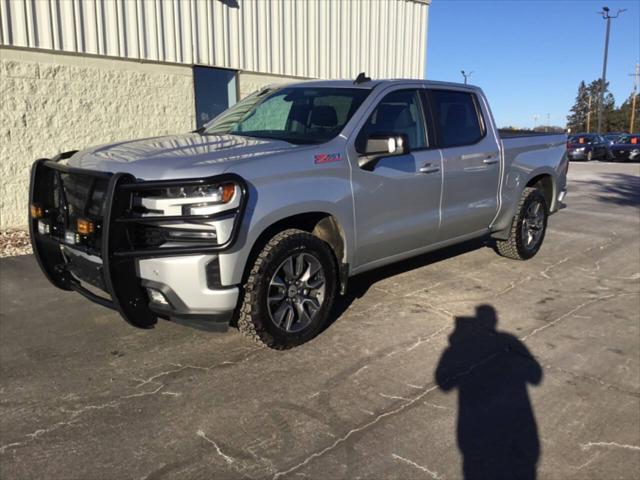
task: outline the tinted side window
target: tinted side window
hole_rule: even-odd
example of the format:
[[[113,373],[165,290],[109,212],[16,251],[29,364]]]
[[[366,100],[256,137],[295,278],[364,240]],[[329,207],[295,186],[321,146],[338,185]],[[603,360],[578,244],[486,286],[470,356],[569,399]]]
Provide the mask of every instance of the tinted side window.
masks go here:
[[[485,135],[473,95],[469,93],[444,90],[432,90],[430,94],[434,117],[439,137],[439,146],[443,148],[475,144]]]
[[[313,104],[314,107],[323,106],[327,106],[335,109],[337,118],[338,124],[344,125],[351,116],[352,112],[353,98],[346,96],[340,96],[337,95],[333,96],[318,97]]]
[[[416,90],[398,90],[390,93],[384,97],[376,107],[357,137],[356,144],[358,151],[362,151],[367,138],[372,135],[386,135],[403,134],[408,137],[411,150],[428,147],[425,131],[425,127],[420,98]]]

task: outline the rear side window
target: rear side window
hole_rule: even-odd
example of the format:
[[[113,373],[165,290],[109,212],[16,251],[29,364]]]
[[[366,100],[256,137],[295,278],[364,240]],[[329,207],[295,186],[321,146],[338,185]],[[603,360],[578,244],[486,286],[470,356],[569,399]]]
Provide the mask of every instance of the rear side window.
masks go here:
[[[470,145],[479,141],[484,135],[484,125],[474,95],[470,93],[445,90],[431,90],[430,95],[434,118],[439,138],[439,146],[443,148]]]

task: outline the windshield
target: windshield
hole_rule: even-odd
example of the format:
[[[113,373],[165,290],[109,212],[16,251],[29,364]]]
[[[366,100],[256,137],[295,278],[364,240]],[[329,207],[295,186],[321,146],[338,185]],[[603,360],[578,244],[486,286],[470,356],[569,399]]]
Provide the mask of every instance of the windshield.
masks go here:
[[[369,89],[355,88],[290,87],[274,90],[263,90],[244,99],[215,118],[203,127],[202,134],[233,134],[259,138],[276,139],[298,144],[309,143],[323,143],[337,136],[369,93]]]
[[[570,143],[583,144],[591,144],[594,140],[594,138],[590,136],[575,136],[570,138]]]

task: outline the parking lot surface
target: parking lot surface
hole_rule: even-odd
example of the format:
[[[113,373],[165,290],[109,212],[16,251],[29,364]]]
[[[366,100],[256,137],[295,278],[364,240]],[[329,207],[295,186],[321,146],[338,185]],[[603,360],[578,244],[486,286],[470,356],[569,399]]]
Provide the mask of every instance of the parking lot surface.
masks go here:
[[[233,330],[223,334],[198,331],[164,321],[151,331],[135,330],[112,312],[49,285],[29,255],[0,261],[0,477],[4,479],[158,479],[162,478],[385,479],[526,478],[561,479],[633,479],[640,470],[640,165],[594,163],[571,165],[567,207],[550,218],[548,235],[538,256],[525,263],[500,258],[484,242],[475,242],[421,257],[353,279],[349,295],[341,302],[339,318],[313,342],[284,353],[254,346]]]

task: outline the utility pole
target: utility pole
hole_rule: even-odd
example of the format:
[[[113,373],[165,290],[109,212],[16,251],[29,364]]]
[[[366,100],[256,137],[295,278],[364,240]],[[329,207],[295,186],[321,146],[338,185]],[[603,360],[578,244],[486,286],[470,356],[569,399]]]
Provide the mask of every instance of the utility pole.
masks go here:
[[[592,101],[592,97],[593,96],[589,95],[588,100],[588,105],[587,120],[586,133],[590,133],[591,110]]]
[[[631,116],[629,132],[631,134],[633,134],[635,121],[635,117],[637,94],[637,89],[638,83],[640,79],[640,64],[636,64],[636,68],[635,73],[629,75],[634,77],[634,83],[632,103]]]
[[[534,130],[535,130],[539,116],[540,115],[536,114],[534,116],[533,114],[534,126]]]
[[[468,82],[468,77],[469,79],[474,72],[472,71],[467,73],[463,70],[461,70],[461,72],[464,78],[464,84],[467,84]]]
[[[620,13],[624,12],[627,9],[619,9],[614,16],[609,14],[610,10],[606,5],[599,14],[601,14],[602,18],[606,20],[606,27],[605,44],[603,64],[603,70],[600,85],[598,108],[597,131],[596,133],[601,133],[602,123],[602,112],[604,100],[604,93],[606,86],[606,73],[608,54],[608,50],[610,31],[611,19],[618,17]]]

